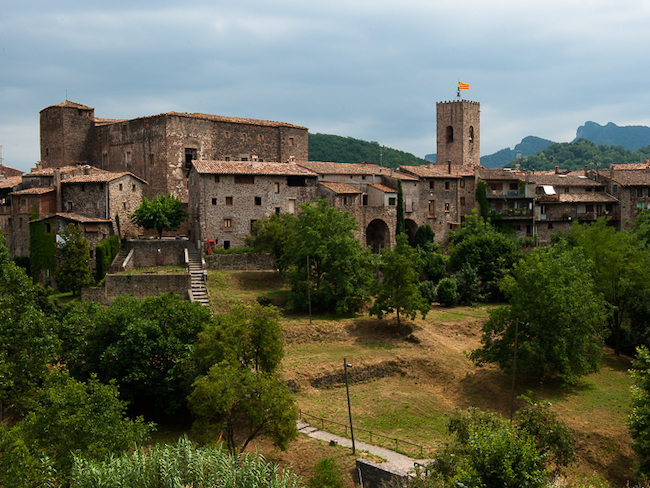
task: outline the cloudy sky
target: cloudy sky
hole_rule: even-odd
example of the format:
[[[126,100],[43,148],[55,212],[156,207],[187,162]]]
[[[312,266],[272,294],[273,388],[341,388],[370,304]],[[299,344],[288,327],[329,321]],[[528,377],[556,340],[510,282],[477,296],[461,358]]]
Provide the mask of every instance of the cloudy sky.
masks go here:
[[[486,155],[514,145],[529,134],[560,142],[573,140],[577,128],[589,119],[601,124],[650,125],[650,34],[650,3],[646,0],[401,0],[294,0],[186,1],[0,0],[0,142],[4,164],[27,171],[39,158],[39,110],[67,99],[93,107],[97,117],[132,118],[171,111],[194,112],[275,120],[306,126],[313,132],[342,135],[376,142],[421,156],[435,152],[435,103],[455,99],[458,81],[471,84],[462,97],[481,103],[481,154]]]

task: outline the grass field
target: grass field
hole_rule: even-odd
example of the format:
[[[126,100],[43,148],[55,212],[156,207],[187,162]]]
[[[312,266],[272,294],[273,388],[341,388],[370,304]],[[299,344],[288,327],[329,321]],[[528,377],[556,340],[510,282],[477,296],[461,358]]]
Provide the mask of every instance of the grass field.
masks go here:
[[[353,367],[349,369],[351,402],[356,438],[366,441],[370,438],[362,429],[375,432],[372,443],[395,448],[394,441],[378,438],[377,434],[423,446],[425,457],[436,452],[427,448],[438,446],[446,440],[446,416],[456,408],[474,406],[509,416],[512,380],[495,367],[476,368],[467,358],[467,353],[480,345],[481,327],[493,305],[482,305],[477,307],[433,308],[424,320],[420,318],[399,329],[391,316],[381,321],[363,314],[349,317],[313,316],[311,324],[306,316],[288,313],[283,320],[285,341],[284,378],[297,387],[297,402],[301,412],[342,424],[348,424],[343,365],[344,357]],[[601,486],[624,487],[631,474],[633,455],[629,445],[631,441],[625,423],[629,412],[629,358],[615,356],[607,351],[601,370],[581,379],[575,387],[567,389],[553,383],[517,383],[516,394],[527,394],[537,401],[549,401],[554,411],[576,432],[578,460],[568,471],[567,478],[561,486]],[[251,301],[261,297],[281,306],[286,302],[288,291],[276,273],[267,272],[220,272],[210,273],[208,285],[216,311],[227,311],[233,301]],[[329,447],[302,436],[285,452],[278,451],[263,440],[256,445],[267,457],[305,473],[321,457],[335,457],[346,474],[346,486],[353,486],[354,458],[349,450]],[[419,458],[421,450],[404,443],[398,443],[399,450]],[[344,429],[330,423],[325,430]]]

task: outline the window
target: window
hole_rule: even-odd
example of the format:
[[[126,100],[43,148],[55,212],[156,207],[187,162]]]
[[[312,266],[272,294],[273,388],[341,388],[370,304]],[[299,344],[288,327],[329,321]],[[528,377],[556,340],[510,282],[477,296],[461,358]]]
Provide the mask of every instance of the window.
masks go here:
[[[260,197],[254,197],[254,201],[256,206],[261,206],[262,202],[262,198]]]
[[[449,181],[445,181],[445,190],[449,190],[450,188],[450,183]]]
[[[26,206],[27,204],[27,199],[25,198],[21,198],[20,203],[21,206]]]
[[[447,143],[452,143],[453,141],[453,127],[451,126],[447,126],[446,131],[446,139]]]
[[[235,184],[254,184],[254,176],[252,175],[235,175],[235,176],[234,180]]]
[[[215,183],[219,183],[220,181],[220,176],[218,175],[214,175],[214,181]]]
[[[123,209],[125,210],[127,209],[127,205],[126,202],[123,202]]]
[[[45,223],[45,233],[50,233],[51,231],[51,224],[49,223]]]
[[[461,179],[460,182],[460,187],[463,188],[465,187],[465,180]]]
[[[429,182],[429,188],[430,190],[434,190],[434,182],[435,181],[431,180]]]
[[[469,129],[469,142],[472,143],[473,143],[474,137],[474,130],[473,126],[470,126]]]
[[[637,197],[642,197],[643,195],[643,189],[642,187],[638,187],[637,190]]]
[[[230,247],[230,241],[226,240],[226,242],[225,240],[223,244],[224,249],[229,249]]]
[[[450,205],[449,203],[445,203],[445,212],[449,212],[450,210]]]
[[[119,191],[122,191],[123,189],[123,185],[121,182],[119,185]]]
[[[224,228],[228,229],[232,228],[232,219],[224,219]]]
[[[212,205],[216,205],[217,203],[217,198],[212,198]]]
[[[343,204],[344,206],[347,205],[347,196],[344,196],[343,199]]]
[[[430,199],[428,207],[429,216],[431,217],[435,217],[436,212],[435,211],[435,201]]]
[[[134,184],[132,184],[132,191],[135,192],[136,190],[136,185]]]
[[[275,182],[274,185],[274,193],[279,193],[280,189],[280,184],[277,182]]]
[[[460,205],[465,207],[466,203],[465,197],[460,197]]]
[[[231,157],[229,156],[227,156],[223,159],[228,162],[231,161]]]
[[[108,155],[105,151],[102,155],[102,166],[103,168],[107,168],[108,164]]]
[[[302,187],[306,186],[306,180],[304,176],[288,176],[287,179],[287,185],[290,187]]]
[[[253,228],[255,223],[257,220],[255,219],[251,219],[250,222],[250,230],[251,234],[253,232]]]
[[[125,163],[127,168],[130,168],[131,166],[132,160],[131,153],[130,151],[126,151],[125,158]]]
[[[233,198],[232,196],[229,196],[225,197],[225,202],[226,206],[232,206],[233,204]]]
[[[198,153],[197,149],[193,148],[185,148],[185,168],[188,169],[191,167],[193,161],[197,159],[197,153]]]
[[[294,199],[289,199],[288,204],[289,202],[289,213],[295,213],[295,208],[296,200]]]
[[[369,195],[366,194],[362,195],[362,204],[363,206],[367,206],[368,204],[368,196]]]
[[[294,138],[290,137],[288,141],[288,145],[291,146],[295,145],[294,144]]]
[[[73,210],[73,202],[67,202],[67,211],[70,212]]]
[[[281,208],[279,207],[275,207],[275,213],[279,213],[278,214],[281,212]]]
[[[396,203],[396,197],[389,197],[388,200],[388,204],[392,206],[394,206]]]
[[[613,187],[613,192],[618,192],[618,185],[614,184]]]
[[[548,229],[553,229],[554,227],[553,223],[548,223]]]

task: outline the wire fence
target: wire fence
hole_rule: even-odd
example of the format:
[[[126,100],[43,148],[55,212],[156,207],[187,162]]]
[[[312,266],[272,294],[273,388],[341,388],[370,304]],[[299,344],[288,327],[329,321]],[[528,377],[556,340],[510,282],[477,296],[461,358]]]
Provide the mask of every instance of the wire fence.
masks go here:
[[[409,454],[409,451],[399,446],[407,446],[411,450],[419,450],[420,458],[423,458],[425,451],[427,452],[437,450],[438,446],[426,446],[393,437],[388,436],[371,431],[370,430],[357,427],[354,427],[354,431],[355,435],[359,433],[366,433],[369,439],[369,443],[373,443],[373,437],[377,440],[383,439],[389,442],[392,447],[394,442],[394,450],[402,453]],[[325,431],[325,424],[341,427],[343,427],[345,433],[345,437],[349,437],[349,425],[309,414],[300,410],[300,420],[303,420],[303,417],[308,417],[316,421],[320,422],[320,429]]]

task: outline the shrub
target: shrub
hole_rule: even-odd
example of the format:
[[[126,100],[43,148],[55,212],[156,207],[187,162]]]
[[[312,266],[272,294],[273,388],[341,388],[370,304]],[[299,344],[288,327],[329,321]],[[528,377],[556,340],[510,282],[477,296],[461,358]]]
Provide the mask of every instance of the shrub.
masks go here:
[[[436,290],[438,302],[446,306],[450,306],[459,302],[460,296],[457,289],[457,281],[453,278],[443,278],[438,285],[437,290]]]
[[[313,474],[308,483],[309,488],[342,488],[341,475],[339,466],[334,458],[321,458],[316,464],[313,470]]]

